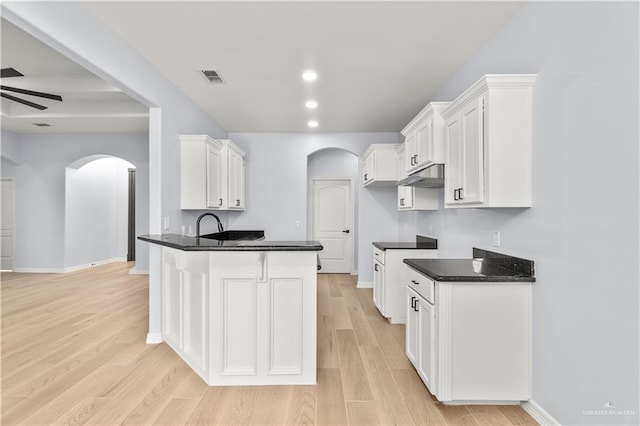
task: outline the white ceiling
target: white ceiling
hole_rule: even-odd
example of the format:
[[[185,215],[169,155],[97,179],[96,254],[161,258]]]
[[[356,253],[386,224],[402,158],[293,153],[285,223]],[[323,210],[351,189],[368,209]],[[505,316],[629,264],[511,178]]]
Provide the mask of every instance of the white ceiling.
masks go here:
[[[206,1],[185,2],[151,1],[85,1],[86,6],[145,57],[164,75],[224,128],[232,132],[360,132],[399,131],[426,105],[440,86],[517,11],[522,2],[396,1],[334,1],[236,2]],[[2,80],[2,84],[63,95],[63,102],[29,98],[50,108],[43,112],[2,99],[2,128],[17,132],[49,133],[84,132],[145,132],[148,128],[147,109],[124,93],[2,19],[2,67],[13,67],[26,76]],[[198,69],[216,69],[226,82],[220,85],[211,85],[199,74]],[[319,76],[317,81],[308,84],[301,80],[302,71],[314,68]],[[311,111],[304,108],[304,101],[312,98],[318,101],[318,109]],[[314,131],[305,123],[316,118],[320,124]],[[48,122],[52,127],[36,128],[33,122]]]
[[[2,79],[2,85],[55,94],[62,96],[63,102],[9,92],[12,95],[48,107],[42,111],[5,99],[1,99],[0,108],[1,125],[3,129],[18,133],[127,133],[148,131],[148,109],[117,89],[7,21],[1,20],[1,68],[12,67],[25,76]],[[47,123],[51,127],[36,127],[33,123]]]
[[[522,2],[459,2],[455,1],[429,2],[323,2],[300,1],[276,2],[223,2],[207,1],[185,2],[103,2],[87,1],[86,5],[225,129],[232,132],[354,132],[399,131],[430,99],[438,88],[516,12]],[[203,68],[217,70],[226,82],[221,85],[211,85],[196,71]],[[308,68],[316,69],[319,77],[314,83],[302,82],[301,73]],[[319,105],[316,111],[305,110],[304,101],[311,98],[317,99]],[[310,130],[305,123],[316,118],[320,124],[316,130]]]

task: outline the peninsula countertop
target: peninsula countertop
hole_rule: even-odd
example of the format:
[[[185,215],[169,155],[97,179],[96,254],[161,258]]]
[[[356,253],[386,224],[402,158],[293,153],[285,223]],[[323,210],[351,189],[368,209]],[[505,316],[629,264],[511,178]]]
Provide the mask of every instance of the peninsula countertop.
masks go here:
[[[258,240],[220,240],[173,234],[145,235],[138,236],[138,240],[186,251],[320,251],[324,248],[319,241],[310,240],[302,241],[280,241]]]

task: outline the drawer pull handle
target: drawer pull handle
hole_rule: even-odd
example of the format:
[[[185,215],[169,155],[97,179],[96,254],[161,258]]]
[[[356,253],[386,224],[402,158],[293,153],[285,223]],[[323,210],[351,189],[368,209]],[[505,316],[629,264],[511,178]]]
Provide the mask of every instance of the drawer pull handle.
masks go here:
[[[412,283],[416,285],[419,285],[420,283],[414,280],[411,280]]]

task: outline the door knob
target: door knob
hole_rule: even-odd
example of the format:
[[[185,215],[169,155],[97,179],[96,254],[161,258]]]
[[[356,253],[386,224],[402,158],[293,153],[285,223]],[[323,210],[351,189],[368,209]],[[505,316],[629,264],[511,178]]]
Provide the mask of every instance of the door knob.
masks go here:
[[[344,230],[341,232],[348,234],[350,233],[350,230],[346,229],[348,230]]]

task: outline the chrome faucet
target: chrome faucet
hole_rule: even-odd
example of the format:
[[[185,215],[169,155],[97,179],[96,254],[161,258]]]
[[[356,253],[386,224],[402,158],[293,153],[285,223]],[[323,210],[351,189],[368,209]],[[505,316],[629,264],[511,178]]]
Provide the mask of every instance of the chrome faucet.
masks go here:
[[[202,219],[206,216],[213,216],[217,221],[218,232],[223,232],[223,226],[219,218],[216,214],[209,212],[205,212],[198,217],[196,223],[196,238],[200,238],[200,223]]]

